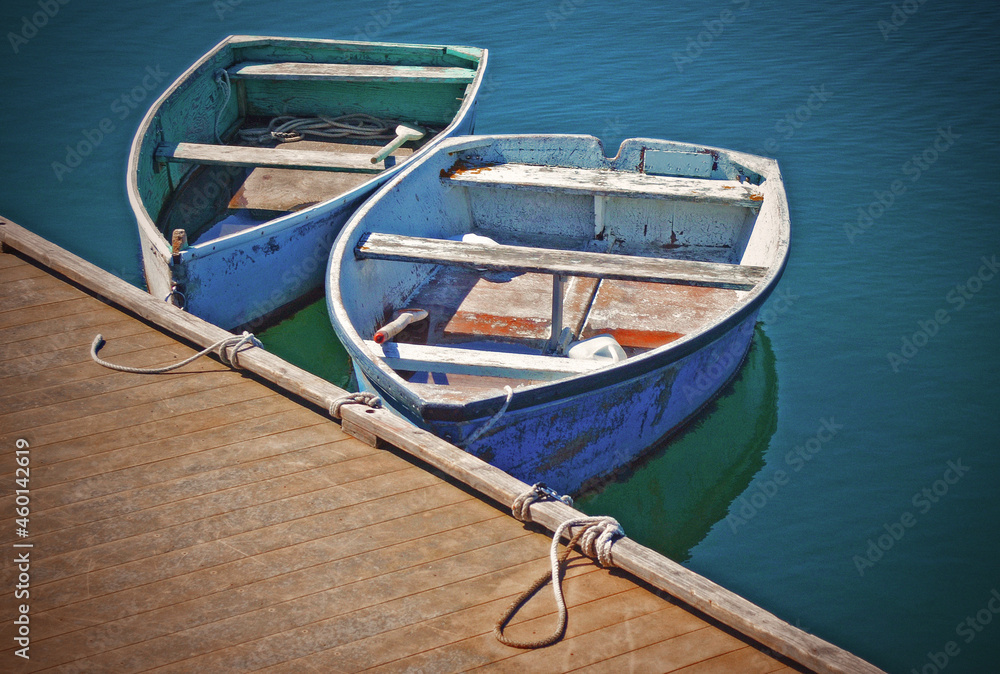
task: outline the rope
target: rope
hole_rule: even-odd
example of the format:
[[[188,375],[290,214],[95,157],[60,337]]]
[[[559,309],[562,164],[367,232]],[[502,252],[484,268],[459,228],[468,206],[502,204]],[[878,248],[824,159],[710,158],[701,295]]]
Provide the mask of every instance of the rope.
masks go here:
[[[224,144],[219,134],[218,126],[225,111],[231,95],[231,85],[228,73],[224,68],[216,74],[216,81],[225,93],[223,102],[216,117],[214,129],[216,139],[220,145]]]
[[[541,576],[505,610],[495,625],[494,634],[498,641],[511,647],[527,649],[542,648],[556,643],[564,636],[568,618],[568,613],[561,585],[565,563],[574,546],[579,543],[584,554],[591,557],[597,557],[601,566],[613,566],[611,547],[615,538],[624,535],[622,528],[613,517],[581,517],[563,522],[554,533],[550,553],[551,571]],[[557,626],[553,633],[547,637],[533,641],[517,641],[506,636],[503,631],[516,612],[542,587],[551,580],[553,584],[554,597],[559,611],[559,618]],[[579,526],[583,528],[573,535],[564,551],[560,554],[557,549],[564,530]]]
[[[512,399],[513,391],[509,384],[504,387],[506,391],[506,398],[500,409],[486,422],[469,437],[464,443],[464,447],[469,447],[493,426],[506,411]]]
[[[394,120],[386,120],[364,113],[353,113],[332,118],[324,116],[311,117],[281,116],[273,118],[267,128],[251,128],[240,130],[239,135],[241,139],[258,144],[276,140],[281,143],[303,140],[307,136],[327,138],[374,139],[386,140],[396,138],[395,128],[399,121]]]
[[[532,522],[532,517],[530,511],[530,506],[536,502],[546,500],[559,500],[571,507],[573,506],[573,499],[568,495],[561,495],[549,488],[543,483],[540,482],[535,484],[527,491],[515,498],[512,505],[512,513],[515,518],[524,522]]]
[[[248,332],[244,332],[241,336],[231,336],[219,341],[203,350],[184,360],[170,365],[156,368],[141,368],[119,365],[103,360],[98,356],[98,352],[106,343],[102,335],[98,334],[93,341],[91,349],[91,357],[97,363],[107,368],[123,372],[138,374],[159,374],[166,373],[184,366],[205,355],[217,350],[217,354],[223,363],[236,369],[240,368],[237,353],[246,345],[263,348],[262,344],[255,336]]]
[[[331,402],[329,408],[329,412],[332,417],[336,419],[341,419],[341,407],[346,404],[363,404],[373,408],[381,408],[381,400],[376,394],[369,392],[359,392],[346,395],[336,399]]]

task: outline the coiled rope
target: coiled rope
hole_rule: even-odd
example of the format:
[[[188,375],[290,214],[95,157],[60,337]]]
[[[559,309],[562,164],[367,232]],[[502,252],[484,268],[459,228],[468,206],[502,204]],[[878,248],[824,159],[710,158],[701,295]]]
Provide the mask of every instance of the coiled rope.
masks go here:
[[[178,369],[211,352],[216,351],[221,361],[235,369],[239,369],[238,352],[246,346],[263,348],[262,344],[255,336],[248,332],[244,332],[241,336],[232,336],[221,340],[201,351],[182,361],[165,366],[154,368],[140,368],[120,365],[108,362],[99,357],[98,352],[107,343],[102,335],[98,334],[92,342],[91,351],[91,357],[96,363],[110,369],[135,374],[162,374]]]
[[[561,585],[565,563],[574,546],[579,543],[583,554],[597,559],[602,567],[614,566],[611,549],[615,539],[625,535],[619,523],[613,517],[582,517],[564,521],[554,532],[550,553],[551,571],[541,576],[505,610],[495,625],[494,634],[498,641],[512,647],[526,649],[542,648],[557,643],[564,635],[568,620],[568,613]],[[506,637],[504,629],[515,614],[534,594],[551,580],[553,587],[553,593],[559,612],[559,621],[553,633],[547,637],[532,641],[520,641]],[[582,527],[572,537],[562,553],[557,550],[563,533],[576,527]]]
[[[336,419],[341,419],[341,408],[347,404],[362,404],[372,408],[381,408],[381,400],[376,394],[369,392],[359,392],[343,396],[332,401],[329,406],[329,412],[332,417]]]
[[[308,136],[323,138],[376,139],[382,140],[396,138],[395,129],[399,122],[395,120],[386,120],[364,113],[352,113],[331,118],[326,116],[309,117],[281,116],[273,118],[266,128],[250,128],[241,130],[237,133],[242,140],[258,144],[275,140],[279,142],[289,142],[302,140]]]

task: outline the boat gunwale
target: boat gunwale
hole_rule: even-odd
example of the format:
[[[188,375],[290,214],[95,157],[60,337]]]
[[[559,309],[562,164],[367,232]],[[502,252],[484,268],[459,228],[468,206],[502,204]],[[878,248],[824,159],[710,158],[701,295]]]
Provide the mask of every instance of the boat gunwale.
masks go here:
[[[414,158],[425,156],[442,142],[468,115],[476,101],[488,61],[488,50],[469,46],[374,42],[269,36],[229,35],[200,57],[174,80],[149,107],[136,130],[130,147],[126,179],[129,202],[139,227],[143,229],[159,255],[168,262],[172,255],[170,243],[150,215],[138,188],[138,170],[143,142],[166,103],[198,75],[200,70],[226,48],[257,46],[271,44],[304,47],[314,45],[332,48],[343,45],[346,51],[363,51],[368,48],[412,49],[431,52],[440,51],[476,63],[474,79],[466,87],[462,102],[447,126],[416,151],[391,168],[377,174],[347,192],[339,194],[301,210],[294,211],[247,229],[200,243],[193,243],[181,252],[180,263],[253,242],[261,237],[291,228],[321,213],[337,208],[358,198],[371,188],[371,183],[396,175],[407,167]]]
[[[733,162],[755,171],[764,178],[765,199],[777,199],[777,243],[765,277],[734,304],[731,309],[705,329],[607,367],[585,373],[517,388],[505,408],[510,411],[529,408],[565,399],[629,380],[666,367],[718,340],[759,309],[773,291],[784,272],[789,254],[790,221],[784,183],[776,160],[736,151],[681,142],[644,138],[624,139],[612,162],[618,159],[627,142],[674,143],[678,145],[715,151]],[[506,401],[503,392],[464,403],[429,400],[407,386],[405,380],[367,349],[340,301],[339,274],[340,259],[359,226],[381,195],[393,189],[412,172],[418,170],[430,154],[411,164],[375,192],[348,220],[334,244],[328,263],[327,276],[328,310],[340,319],[333,321],[334,328],[349,354],[374,384],[388,392],[396,403],[418,418],[428,421],[470,421],[490,416]],[[601,141],[585,134],[493,134],[448,139],[436,151],[452,154],[505,139],[562,138],[596,140],[603,152]]]

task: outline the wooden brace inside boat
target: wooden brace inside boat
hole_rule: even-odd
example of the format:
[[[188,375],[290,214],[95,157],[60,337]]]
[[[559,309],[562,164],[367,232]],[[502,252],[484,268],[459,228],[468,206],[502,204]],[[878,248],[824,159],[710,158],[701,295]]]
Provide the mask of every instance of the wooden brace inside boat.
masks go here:
[[[245,62],[228,69],[231,78],[248,79],[283,80],[314,80],[364,82],[404,82],[471,83],[475,76],[475,70],[458,67],[387,65],[381,64],[310,63],[294,62],[281,63]]]
[[[589,372],[613,363],[612,359],[577,359],[540,355],[489,351],[451,346],[423,345],[393,342],[386,342],[381,345],[366,339],[365,344],[373,355],[384,360],[392,369],[453,374],[460,374],[538,380],[552,380]]]
[[[454,265],[469,268],[496,271],[529,272],[683,285],[749,290],[766,277],[767,269],[763,267],[696,261],[505,245],[493,245],[371,232],[361,240],[355,250],[356,258]]]
[[[569,168],[508,163],[482,167],[457,165],[441,176],[450,183],[470,187],[494,187],[558,192],[606,197],[611,196],[669,199],[697,202],[726,204],[749,208],[759,208],[764,198],[758,187],[747,182],[653,175],[623,171]]]
[[[369,155],[352,153],[309,150],[299,150],[188,143],[161,143],[156,150],[156,158],[170,162],[215,165],[298,169],[364,173],[378,173],[386,169],[386,161],[372,163]]]

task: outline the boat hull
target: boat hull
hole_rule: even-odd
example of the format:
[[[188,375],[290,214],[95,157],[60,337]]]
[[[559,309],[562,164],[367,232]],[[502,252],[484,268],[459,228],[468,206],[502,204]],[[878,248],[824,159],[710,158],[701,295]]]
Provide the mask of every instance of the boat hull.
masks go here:
[[[757,312],[753,312],[729,331],[697,351],[644,374],[611,385],[574,391],[574,384],[567,384],[566,395],[542,404],[504,412],[470,445],[468,440],[494,416],[458,421],[414,418],[414,422],[527,483],[541,481],[562,493],[580,493],[633,461],[647,449],[681,428],[720,392],[736,374],[751,344]],[[389,407],[406,416],[411,416],[393,388],[378,386],[362,368],[355,368],[361,388],[377,393]]]
[[[757,314],[777,285],[787,260],[789,225],[782,180],[774,160],[700,146],[648,139],[627,139],[612,159],[594,138],[568,136],[484,136],[452,141],[401,175],[359,209],[334,244],[326,293],[332,324],[353,361],[359,388],[378,394],[396,413],[526,482],[542,481],[563,493],[582,493],[632,462],[699,414],[738,372],[752,342]],[[588,268],[605,259],[575,252],[607,246],[601,236],[608,233],[656,259],[714,261],[721,274],[757,269],[758,279],[739,287],[679,289],[674,281],[607,282],[618,270]],[[622,347],[630,349],[626,359],[578,370],[532,341],[557,333],[546,313],[557,292],[529,277],[558,267],[578,281],[589,273],[600,277],[599,283],[568,286],[561,316],[581,338],[615,332]],[[400,306],[425,308],[431,314],[423,328],[397,337],[397,348],[377,347],[369,338]],[[759,192],[737,208],[698,198],[712,189],[726,190],[722,200],[751,185]],[[496,256],[444,242],[464,240],[468,232],[497,238]],[[684,184],[678,200],[657,202],[651,190]],[[688,179],[696,169],[663,167],[674,160],[700,163],[701,176]],[[469,274],[438,274],[450,264],[467,264]],[[652,158],[666,179],[637,168]],[[548,250],[531,246],[542,238]],[[648,231],[649,248],[639,248]],[[516,260],[517,244],[525,261]]]

